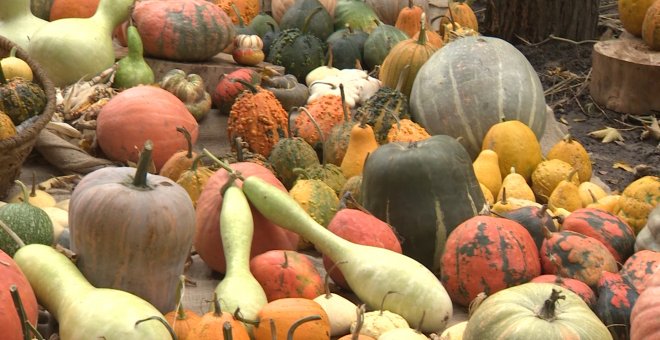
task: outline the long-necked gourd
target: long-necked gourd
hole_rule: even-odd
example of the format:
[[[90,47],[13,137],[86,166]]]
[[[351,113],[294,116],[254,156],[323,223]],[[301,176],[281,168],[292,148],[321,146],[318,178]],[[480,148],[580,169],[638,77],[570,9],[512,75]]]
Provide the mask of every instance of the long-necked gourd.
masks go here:
[[[66,86],[84,78],[88,79],[92,77],[113,65],[115,61],[112,33],[115,27],[128,18],[131,7],[135,0],[101,0],[94,15],[89,18],[68,18],[56,20],[48,23],[35,32],[30,41],[28,52],[44,69],[55,86]]]
[[[144,59],[143,55],[144,49],[140,34],[134,24],[127,27],[127,34],[128,54],[117,62],[117,69],[112,87],[119,88],[128,88],[142,84],[146,85],[154,83],[155,79],[154,73],[150,66]]]
[[[173,333],[158,310],[146,301],[125,291],[103,288],[96,288],[92,286],[68,257],[51,246],[39,244],[26,245],[12,232],[12,237],[20,247],[14,256],[14,260],[23,272],[32,287],[39,302],[59,323],[59,338],[70,340],[82,340],[95,339],[120,340],[171,339]],[[11,232],[4,224],[0,224],[0,233]]]
[[[49,22],[33,15],[30,9],[30,0],[2,0],[0,3],[0,35],[5,37],[23,49],[27,49],[34,32]]]
[[[254,226],[251,210],[248,201],[240,188],[232,184],[224,191],[220,220],[221,229],[220,230],[226,262],[226,274],[215,289],[215,293],[225,310],[234,313],[238,307],[242,318],[246,320],[257,320],[259,310],[268,303],[266,295],[262,287],[252,274],[249,267],[250,255]],[[249,331],[252,332],[252,326],[246,322],[245,324]]]
[[[242,189],[250,203],[268,219],[284,228],[296,232],[302,237],[312,242],[320,252],[331,258],[338,266],[350,287],[360,300],[364,302],[371,308],[379,308],[383,296],[393,291],[398,293],[392,295],[382,307],[400,315],[416,328],[425,312],[424,324],[420,327],[422,332],[437,332],[444,329],[453,312],[452,303],[445,289],[435,275],[423,265],[409,257],[381,248],[359,245],[340,238],[319,224],[296,203],[290,196],[255,176],[250,176],[243,179]],[[228,165],[218,160],[206,149],[205,153],[228,171],[234,172]]]

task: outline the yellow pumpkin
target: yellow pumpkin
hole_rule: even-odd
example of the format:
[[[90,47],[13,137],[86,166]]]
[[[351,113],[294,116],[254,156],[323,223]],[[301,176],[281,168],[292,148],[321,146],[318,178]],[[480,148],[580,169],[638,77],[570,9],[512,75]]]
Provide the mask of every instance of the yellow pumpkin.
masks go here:
[[[630,33],[639,37],[642,33],[642,27],[646,12],[651,5],[653,4],[654,0],[619,0],[618,3],[619,18],[624,28]]]
[[[571,165],[564,161],[559,159],[550,159],[541,162],[533,172],[531,177],[533,190],[537,200],[542,203],[546,203],[552,192],[559,183],[566,178],[573,169]],[[576,185],[580,184],[578,177],[573,177],[572,180]]]
[[[4,73],[6,79],[9,80],[16,77],[20,77],[28,81],[33,81],[33,74],[32,70],[27,62],[15,56],[16,52],[16,47],[13,47],[10,52],[9,56],[0,60],[0,65]]]
[[[636,180],[627,186],[621,194],[619,201],[619,210],[617,215],[629,225],[636,233],[640,231],[646,223],[648,216],[653,208],[660,202],[660,178],[656,176],[645,176]]]
[[[607,196],[607,192],[603,188],[596,184],[588,181],[580,183],[579,188],[578,186],[580,198],[582,202],[582,206],[586,207],[590,204],[598,202],[598,200],[606,196]]]
[[[570,135],[566,135],[565,137],[553,145],[546,155],[546,159],[559,159],[565,161],[577,170],[578,176],[580,182],[585,182],[590,180],[592,175],[592,166],[590,157],[586,150],[580,142],[574,139]]]
[[[490,127],[483,140],[482,145],[482,150],[486,149],[490,149],[496,152],[498,156],[500,171],[502,175],[509,174],[511,167],[515,167],[516,172],[524,177],[527,182],[530,182],[532,173],[536,167],[542,160],[542,153],[540,144],[536,136],[529,126],[522,122],[517,120],[512,120],[494,124]]]

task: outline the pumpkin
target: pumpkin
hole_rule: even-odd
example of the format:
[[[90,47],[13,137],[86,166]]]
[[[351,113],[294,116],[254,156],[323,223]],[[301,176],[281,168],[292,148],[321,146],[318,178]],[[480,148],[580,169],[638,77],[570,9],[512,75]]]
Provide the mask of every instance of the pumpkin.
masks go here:
[[[490,127],[503,121],[517,120],[530,127],[537,139],[541,138],[545,129],[546,119],[546,107],[542,84],[538,76],[524,55],[506,41],[490,37],[465,37],[445,46],[432,55],[420,69],[415,78],[410,96],[412,119],[421,125],[431,134],[445,134],[455,137],[462,137],[461,141],[473,160],[482,149],[483,139]],[[526,140],[517,144],[523,145],[534,142]],[[519,93],[519,96],[509,96],[505,93]],[[507,173],[510,168],[506,168],[502,173]],[[537,161],[533,158],[530,163]],[[506,67],[497,66],[506,64]]]
[[[289,130],[289,137],[280,139],[274,146],[268,159],[277,177],[287,189],[291,188],[298,177],[298,173],[294,172],[294,170],[308,167],[319,163],[318,155],[311,145],[302,138],[294,135]]]
[[[265,58],[263,50],[263,40],[257,35],[240,34],[235,37],[233,42],[234,46],[232,53],[233,58],[239,65],[255,66],[262,62]]]
[[[165,314],[164,317],[179,339],[186,339],[191,330],[197,326],[201,320],[201,316],[189,309],[184,308],[182,301],[184,294],[186,279],[184,275],[181,274],[177,288],[177,292],[178,300],[175,309]]]
[[[342,123],[344,119],[344,111],[342,108],[342,102],[341,97],[333,95],[323,95],[308,103],[305,108],[309,114],[298,114],[294,120],[294,133],[302,138],[316,150],[323,150],[322,144],[323,142],[322,137],[327,138],[334,127]],[[318,130],[316,127],[314,124],[318,124]]]
[[[377,15],[380,20],[387,24],[391,25],[395,24],[399,14],[401,10],[409,6],[409,0],[366,0],[366,2],[374,11]],[[412,5],[421,7],[425,13],[429,8],[429,0],[414,0]]]
[[[424,10],[422,7],[414,5],[414,0],[408,0],[408,6],[400,10],[395,23],[395,27],[401,30],[405,33],[411,38],[418,32],[421,30],[421,21]],[[424,18],[424,24],[428,24],[428,23]]]
[[[69,208],[69,227],[71,235],[71,248],[77,255],[77,266],[86,278],[96,287],[110,288],[124,290],[143,298],[163,313],[171,312],[176,302],[175,290],[192,246],[194,232],[195,212],[192,202],[186,191],[169,178],[146,173],[151,161],[152,143],[146,141],[136,169],[128,167],[114,167],[102,168],[87,175],[78,183],[71,197]]]
[[[602,340],[613,339],[606,327],[584,302],[581,298],[569,290],[553,284],[545,283],[526,283],[521,285],[502,290],[486,298],[470,317],[463,335],[463,340],[475,340],[500,338],[513,339],[529,339],[533,338],[554,339],[585,339]]]
[[[291,7],[295,4],[296,0],[271,0],[271,9],[273,17],[278,23],[282,20],[281,19],[288,10]],[[334,11],[338,0],[320,0],[320,2],[332,17],[334,15]]]
[[[623,26],[629,33],[638,37],[641,36],[643,23],[647,10],[651,7],[655,0],[622,0],[618,2],[618,7],[619,17]]]
[[[430,30],[426,29],[424,33],[429,44],[437,49],[440,49],[443,45],[444,47],[444,40],[437,32]],[[419,31],[413,35],[412,38],[414,40],[419,40],[421,31]]]
[[[185,71],[178,69],[172,69],[165,74],[159,83],[162,88],[169,91],[182,101],[188,110],[197,121],[201,120],[205,115],[209,113],[211,109],[212,103],[211,95],[205,89],[205,84],[204,80],[200,75],[193,73],[186,74]]]
[[[39,84],[20,78],[14,78],[7,80],[3,71],[4,67],[0,67],[0,112],[4,113],[10,117],[14,125],[17,126],[29,118],[41,114],[45,107],[47,99],[44,90]]]
[[[327,314],[319,304],[311,299],[299,298],[283,298],[270,302],[261,309],[259,313],[259,323],[254,329],[255,340],[270,340],[274,337],[277,339],[300,340],[326,340],[330,338],[330,322]],[[315,319],[301,324],[295,328],[295,332],[288,336],[289,331],[298,321],[311,316],[318,316]]]
[[[366,66],[370,69],[374,69],[377,65],[381,65],[390,51],[396,44],[409,38],[406,33],[393,26],[377,21],[377,25],[370,34],[364,44],[363,53]]]
[[[524,283],[541,274],[541,265],[539,259],[538,249],[528,231],[520,224],[512,220],[488,216],[475,216],[458,225],[448,236],[441,259],[441,281],[454,302],[466,307],[481,292],[491,295],[503,289]]]
[[[21,340],[25,339],[22,326],[10,292],[10,287],[16,287],[25,311],[26,318],[32,325],[36,326],[39,309],[35,295],[29,282],[18,265],[13,260],[8,254],[0,249],[0,287],[2,287],[2,291],[0,291],[0,327],[3,331],[3,339],[10,340]],[[6,233],[0,227],[0,233]]]
[[[471,166],[471,161],[464,148],[454,139],[445,135],[438,135],[419,142],[405,143],[398,142],[381,145],[370,156],[364,166],[361,193],[363,206],[376,217],[391,225],[403,239],[402,244],[403,254],[413,258],[433,271],[439,271],[440,259],[447,237],[459,224],[476,215],[484,206],[485,200]]]
[[[219,109],[221,113],[228,114],[235,100],[247,87],[237,80],[241,79],[253,85],[258,85],[261,81],[261,74],[255,70],[247,68],[240,68],[228,74],[222,74],[212,95],[213,104]]]
[[[186,339],[211,339],[226,340],[230,339],[241,340],[249,340],[250,336],[247,329],[241,321],[237,320],[233,314],[227,311],[222,311],[218,297],[214,292],[213,296],[212,309],[208,312],[202,315],[197,325],[192,328]]]
[[[263,76],[261,86],[265,89],[271,91],[282,105],[285,110],[289,111],[293,108],[305,105],[309,96],[309,88],[304,84],[298,82],[296,77],[290,74],[283,75]]]
[[[586,150],[583,145],[569,134],[565,136],[554,144],[546,154],[546,159],[559,159],[564,161],[571,165],[575,169],[577,169],[580,183],[590,181],[592,173],[592,166],[590,158]]]
[[[369,36],[369,34],[361,30],[356,30],[347,23],[347,27],[337,30],[330,35],[326,40],[328,47],[328,53],[332,56],[333,51],[337,50],[336,57],[337,62],[335,66],[339,68],[353,68],[356,64],[356,60],[359,60],[360,64],[364,66],[364,45]]]
[[[387,134],[386,140],[389,144],[389,142],[415,142],[424,140],[431,137],[425,129],[418,124],[409,119],[402,119],[393,124]],[[491,194],[491,198],[493,197],[489,190],[488,194]]]
[[[455,1],[451,0],[449,3],[446,14],[440,18],[439,29],[440,27],[439,34],[443,36],[445,35],[445,28],[447,24],[451,25],[456,24],[473,30],[474,31],[478,32],[478,21],[474,12],[470,6],[466,1],[462,0]]]
[[[645,176],[636,180],[628,185],[621,194],[619,201],[619,210],[617,215],[632,228],[637,233],[643,228],[651,211],[660,201],[660,177],[654,176]]]
[[[13,46],[10,51],[8,56],[0,59],[0,66],[4,75],[6,79],[11,79],[16,77],[20,77],[28,81],[32,81],[34,77],[33,71],[28,63],[24,60],[20,58],[16,57],[17,46]]]
[[[154,143],[153,159],[157,172],[161,169],[167,160],[175,153],[186,148],[187,144],[184,139],[173,138],[177,127],[183,127],[190,132],[192,144],[196,142],[199,132],[199,126],[184,104],[177,97],[166,90],[157,87],[144,85],[130,88],[112,97],[103,107],[98,115],[96,137],[101,149],[110,159],[122,162],[130,161],[137,162],[138,156],[137,148],[142,146],[146,140],[150,140]]]
[[[233,25],[228,15],[217,6],[210,2],[202,0],[176,0],[170,1],[144,0],[136,2],[132,14],[132,18],[144,42],[144,50],[147,55],[158,58],[177,61],[202,61],[210,59],[231,44],[236,33]]]
[[[248,87],[236,100],[232,106],[227,124],[227,133],[230,141],[239,136],[249,145],[250,150],[258,153],[266,157],[268,157],[274,145],[278,142],[280,138],[288,137],[288,115],[280,103],[275,97],[273,93],[258,86],[254,86],[246,82],[238,80]]]
[[[646,250],[660,251],[660,203],[652,210],[648,217],[645,227],[643,228],[637,233],[635,247],[635,251]]]
[[[268,301],[272,301],[284,298],[300,298],[313,299],[324,292],[323,279],[311,260],[304,254],[291,250],[271,250],[255,256],[250,260],[250,270],[263,288]]]
[[[637,292],[641,294],[646,288],[654,273],[660,270],[660,253],[655,251],[647,250],[643,250],[635,253],[626,260],[619,272],[623,278],[635,288]]]
[[[563,180],[567,179],[574,168],[568,163],[559,159],[549,159],[540,162],[533,170],[531,174],[531,186],[537,200],[544,203],[547,201],[558,184]],[[574,184],[579,185],[579,179],[576,177],[569,178]]]
[[[17,134],[17,131],[15,126],[11,119],[8,115],[1,111],[0,112],[0,141],[11,138]]]
[[[213,174],[215,172],[208,167],[200,165],[200,161],[203,155],[195,157],[190,167],[181,173],[176,182],[186,190],[195,206],[197,205],[197,201],[206,183]]]
[[[596,304],[596,297],[595,293],[592,288],[591,288],[583,282],[577,279],[565,278],[559,275],[545,274],[534,278],[529,282],[542,283],[549,283],[557,285],[567,289],[571,291],[581,297],[588,306],[593,310]]]
[[[632,285],[619,274],[610,272],[603,272],[597,286],[596,293],[598,297],[595,309],[596,313],[601,320],[607,325],[610,332],[615,339],[627,339],[629,335],[630,323],[630,314],[639,294]]]
[[[543,205],[542,207],[530,206],[521,207],[507,211],[501,214],[502,217],[516,221],[526,228],[534,240],[538,250],[540,250],[545,239],[544,227],[553,232],[557,231],[552,215],[548,213],[547,205]]]
[[[371,34],[377,24],[378,17],[371,7],[363,0],[338,0],[335,8],[334,17],[334,24],[335,30],[343,28],[348,24],[355,29],[361,30]]]
[[[196,213],[196,231],[194,243],[195,248],[204,262],[215,271],[225,273],[226,265],[220,233],[221,228],[218,224],[222,202],[221,188],[226,184],[230,177],[226,170],[217,170],[206,184],[197,202]],[[285,230],[264,218],[259,212],[252,208],[252,212],[254,223],[254,232],[250,256],[252,257],[273,249],[290,250],[295,249],[298,242],[298,235]],[[245,176],[258,176],[285,191],[286,189],[270,170],[261,165],[249,162],[241,162],[231,164],[232,169],[239,171]],[[242,181],[238,180],[234,183],[242,186]]]
[[[623,263],[634,253],[635,233],[628,225],[615,215],[598,209],[590,208],[583,208],[574,211],[562,220],[562,230],[568,230],[592,237],[603,243],[614,257],[618,263]]]
[[[570,278],[577,279],[585,283],[595,289],[603,272],[617,272],[618,268],[616,261],[607,248],[600,242],[594,238],[571,231],[560,231],[558,232],[547,232],[545,240],[539,253],[541,257],[542,271],[546,274],[555,274]]]
[[[660,312],[658,308],[658,304],[657,299],[660,293],[660,271],[658,271],[651,278],[646,290],[639,295],[630,315],[630,340],[638,340],[658,338],[660,335]]]
[[[322,41],[325,41],[333,31],[333,19],[329,12],[323,6],[319,0],[298,0],[291,7],[290,6],[279,21],[279,27],[283,30],[291,28],[297,28],[302,30],[308,16],[313,15],[313,20],[308,23],[306,33],[314,35]]]
[[[647,10],[642,24],[642,30],[641,35],[646,44],[653,50],[660,50],[660,4],[655,0]]]
[[[161,168],[159,172],[159,175],[169,178],[174,181],[177,181],[182,173],[192,166],[193,160],[197,157],[197,153],[193,149],[192,135],[183,127],[177,127],[175,130],[183,135],[187,143],[187,149],[177,152],[170,157]]]
[[[233,24],[239,24],[239,16],[236,12],[240,13],[240,20],[247,24],[250,24],[254,17],[258,15],[260,6],[258,0],[243,0],[239,1],[231,0],[210,0],[219,6],[231,19]],[[232,6],[236,6],[237,11],[233,10]]]

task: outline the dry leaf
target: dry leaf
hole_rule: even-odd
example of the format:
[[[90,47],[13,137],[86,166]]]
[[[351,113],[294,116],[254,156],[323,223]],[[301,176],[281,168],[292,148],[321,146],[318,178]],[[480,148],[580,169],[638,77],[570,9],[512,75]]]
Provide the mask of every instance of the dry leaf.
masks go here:
[[[626,163],[622,162],[617,162],[613,164],[613,168],[620,169],[624,170],[631,173],[635,173],[635,169],[633,167]]]
[[[644,130],[641,135],[641,139],[645,139],[649,137],[649,136],[659,141],[660,141],[660,125],[655,117],[652,117],[652,121],[650,125],[644,125],[645,132]]]
[[[624,139],[620,132],[616,129],[611,127],[606,127],[605,129],[589,132],[588,135],[592,137],[601,139],[601,143],[607,143],[615,141],[624,141]]]
[[[565,125],[569,125],[569,124],[565,117],[563,116],[561,116],[559,120],[559,121]]]
[[[576,122],[584,122],[588,119],[584,118],[574,118],[573,121]]]

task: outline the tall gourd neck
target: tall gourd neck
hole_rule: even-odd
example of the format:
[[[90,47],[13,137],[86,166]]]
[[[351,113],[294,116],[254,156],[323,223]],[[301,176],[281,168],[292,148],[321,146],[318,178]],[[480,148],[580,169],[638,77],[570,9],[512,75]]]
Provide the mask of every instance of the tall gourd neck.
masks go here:
[[[31,11],[30,6],[30,0],[0,0],[0,21],[10,21],[16,19],[22,18],[26,16],[34,16]]]
[[[98,7],[94,15],[90,19],[101,25],[106,29],[112,30],[117,26],[128,19],[133,5],[134,5],[135,0],[100,0]]]

